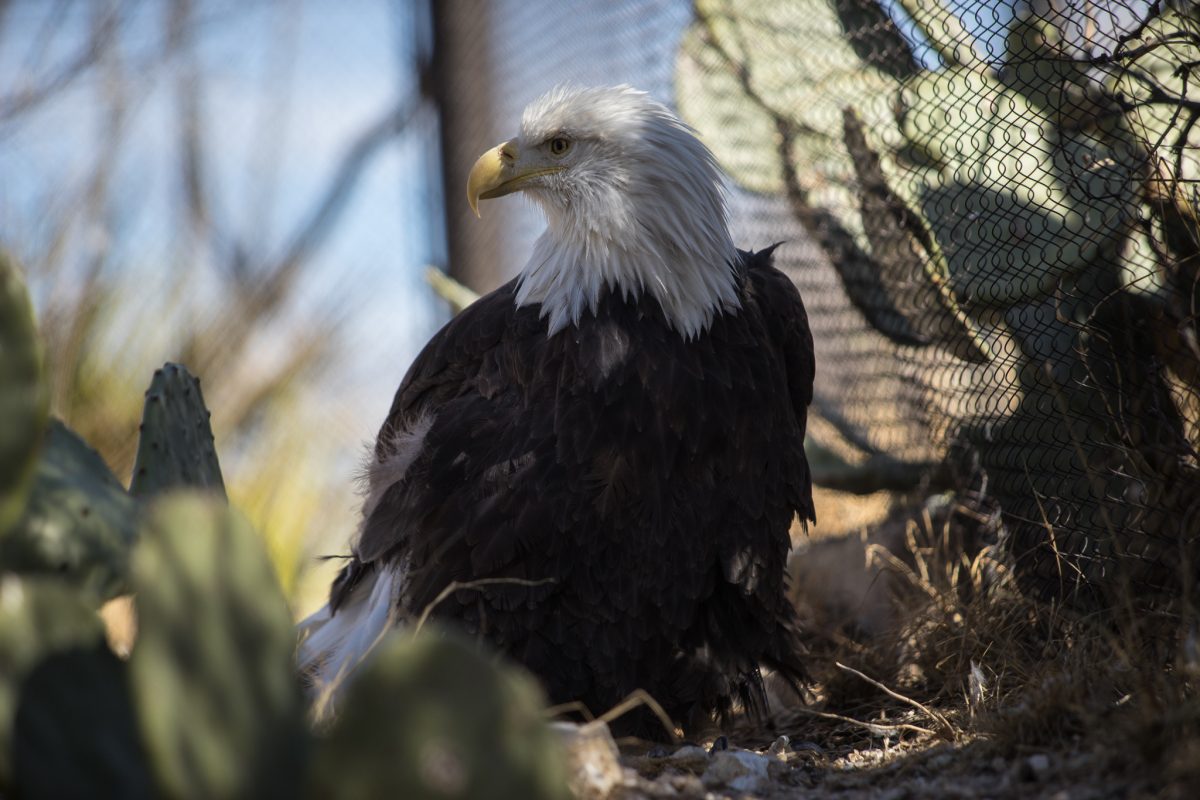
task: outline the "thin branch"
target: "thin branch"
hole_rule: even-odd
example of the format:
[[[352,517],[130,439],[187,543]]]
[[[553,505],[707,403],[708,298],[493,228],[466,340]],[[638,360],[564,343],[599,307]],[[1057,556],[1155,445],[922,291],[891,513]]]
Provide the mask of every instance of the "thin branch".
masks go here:
[[[948,741],[954,742],[957,738],[957,732],[953,725],[941,714],[913,699],[896,692],[880,682],[851,667],[835,662],[836,667],[850,673],[877,688],[892,698],[908,704],[925,714],[936,722],[941,730],[941,736]]]
[[[643,706],[650,708],[670,738],[672,743],[677,742],[678,738],[673,723],[660,704],[649,693],[642,689],[636,689],[619,703],[600,716],[595,722],[609,723],[637,708]]]
[[[51,98],[98,62],[104,51],[114,39],[120,21],[119,6],[103,13],[100,29],[88,38],[88,42],[52,75],[31,88],[19,91],[8,97],[0,97],[0,123],[6,122],[34,109]]]
[[[927,735],[935,735],[935,732],[929,729],[906,723],[881,723],[867,722],[849,717],[827,712],[816,711],[802,707],[789,709],[789,713],[798,713],[817,718],[840,722],[860,727],[867,730],[874,735],[882,737],[894,733],[906,731]]]
[[[422,106],[422,97],[416,92],[404,102],[390,109],[361,133],[343,157],[327,187],[303,222],[290,237],[291,242],[271,272],[268,282],[272,294],[285,290],[298,266],[307,260],[316,249],[320,247],[333,229],[370,161],[387,144],[405,130]]]
[[[555,578],[549,578],[534,580],[511,578],[488,578],[464,582],[453,581],[442,590],[431,603],[426,606],[422,612],[413,631],[414,636],[419,633],[436,607],[456,591],[474,589],[492,585],[513,585],[531,587],[535,587],[557,582]]]
[[[1162,11],[1161,6],[1161,0],[1153,0],[1148,9],[1146,15],[1134,29],[1123,35],[1119,38],[1116,46],[1113,52],[1118,52],[1129,42],[1135,39],[1140,38],[1150,24],[1161,15]]]
[[[176,73],[175,92],[179,130],[180,165],[187,222],[195,239],[215,238],[219,232],[214,222],[210,205],[211,189],[204,142],[201,88],[192,40],[192,0],[180,0],[172,5],[167,20],[167,46],[169,51],[175,53],[180,65]]]
[[[571,712],[575,712],[581,714],[585,719],[589,723],[595,720],[595,716],[583,702],[576,700],[547,707],[542,711],[544,717],[553,718]]]
[[[435,293],[449,304],[455,313],[460,312],[478,299],[480,295],[454,279],[449,274],[434,266],[427,266],[424,275],[426,281],[431,287]]]

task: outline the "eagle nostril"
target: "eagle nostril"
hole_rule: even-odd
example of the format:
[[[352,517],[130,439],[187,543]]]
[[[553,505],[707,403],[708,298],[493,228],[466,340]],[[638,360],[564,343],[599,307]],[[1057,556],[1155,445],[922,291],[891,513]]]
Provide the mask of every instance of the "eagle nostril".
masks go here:
[[[518,150],[514,143],[510,142],[507,142],[500,146],[499,151],[502,161],[509,163],[514,162],[518,156]]]

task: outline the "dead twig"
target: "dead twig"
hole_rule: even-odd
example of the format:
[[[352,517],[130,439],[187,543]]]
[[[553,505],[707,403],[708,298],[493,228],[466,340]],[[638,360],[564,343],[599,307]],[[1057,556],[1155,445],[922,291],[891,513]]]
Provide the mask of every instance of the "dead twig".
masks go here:
[[[661,706],[649,693],[642,689],[636,689],[619,703],[600,716],[596,721],[608,723],[641,706],[646,706],[653,712],[674,744],[678,740],[674,724]]]
[[[535,580],[512,578],[486,578],[464,582],[453,581],[444,588],[431,603],[424,608],[413,630],[413,636],[419,634],[434,609],[456,591],[474,589],[492,585],[512,585],[534,587],[556,582],[556,578],[547,578]]]
[[[958,731],[944,716],[918,701],[903,695],[891,689],[882,683],[849,666],[836,662],[834,664],[840,669],[850,673],[872,685],[894,699],[901,701],[919,710],[937,723],[940,735],[948,741],[953,742],[958,739]]]
[[[797,707],[788,711],[827,720],[841,722],[866,729],[876,736],[885,736],[892,733],[906,731],[928,735],[935,735],[935,732],[929,729],[906,723],[884,723],[868,722],[828,712],[823,712],[801,707]]]
[[[587,705],[577,700],[550,706],[543,710],[543,715],[550,719],[570,712],[576,712],[583,716],[588,723],[593,722],[596,718]]]

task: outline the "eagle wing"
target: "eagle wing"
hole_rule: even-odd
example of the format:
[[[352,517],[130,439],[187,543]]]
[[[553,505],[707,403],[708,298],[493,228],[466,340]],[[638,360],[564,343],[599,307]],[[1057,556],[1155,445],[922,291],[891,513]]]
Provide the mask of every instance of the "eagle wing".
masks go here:
[[[792,280],[772,265],[772,254],[779,244],[755,253],[745,261],[748,280],[747,291],[760,308],[771,338],[782,355],[787,381],[789,396],[800,434],[801,451],[797,459],[804,476],[793,483],[790,499],[804,523],[815,522],[815,512],[813,506],[811,472],[801,446],[805,435],[808,409],[812,402],[815,373],[815,358],[813,340],[805,307],[800,294]]]
[[[335,611],[363,576],[374,570],[376,564],[402,553],[406,559],[417,555],[428,561],[435,553],[414,552],[414,534],[429,543],[419,532],[455,528],[448,516],[472,512],[437,500],[452,498],[481,474],[469,475],[465,472],[494,474],[513,458],[500,447],[489,453],[487,444],[498,425],[514,412],[513,402],[525,381],[534,379],[535,371],[511,358],[511,352],[523,339],[536,337],[538,316],[516,309],[515,280],[471,304],[441,329],[419,353],[399,387],[375,443],[373,457],[365,470],[366,490],[362,524],[352,560],[334,583],[330,600]]]

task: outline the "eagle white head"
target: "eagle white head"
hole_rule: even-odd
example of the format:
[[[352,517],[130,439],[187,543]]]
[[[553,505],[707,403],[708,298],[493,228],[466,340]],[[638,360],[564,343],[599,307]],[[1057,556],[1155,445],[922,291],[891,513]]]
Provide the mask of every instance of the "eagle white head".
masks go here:
[[[541,207],[548,223],[519,279],[517,305],[540,304],[551,334],[579,321],[586,309],[594,311],[605,289],[633,297],[647,291],[660,303],[668,323],[684,338],[695,338],[710,325],[714,315],[739,308],[733,269],[738,254],[729,235],[721,174],[712,153],[697,139],[695,131],[647,94],[626,86],[606,88],[557,87],[525,108],[519,135],[484,154],[475,164],[468,181],[468,202],[478,215],[478,201],[522,190]]]

